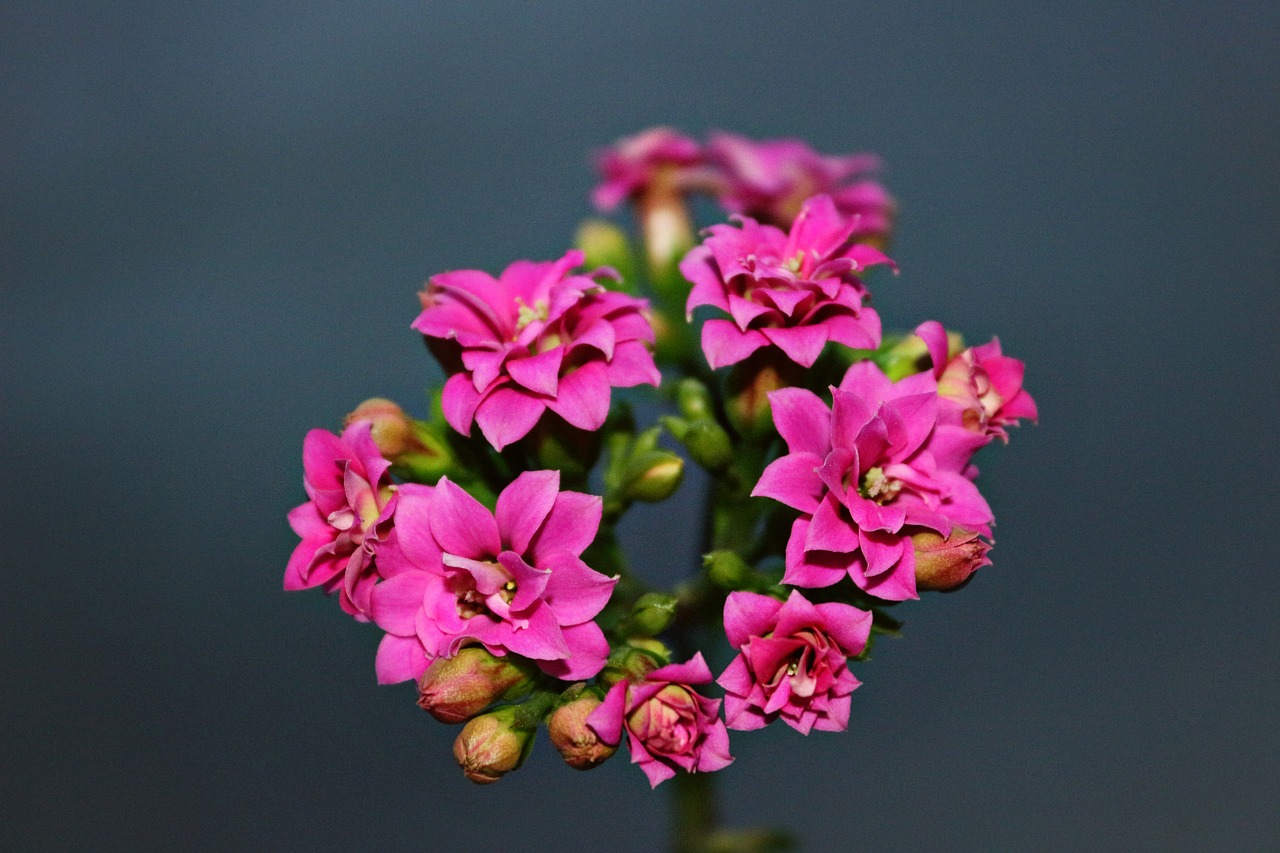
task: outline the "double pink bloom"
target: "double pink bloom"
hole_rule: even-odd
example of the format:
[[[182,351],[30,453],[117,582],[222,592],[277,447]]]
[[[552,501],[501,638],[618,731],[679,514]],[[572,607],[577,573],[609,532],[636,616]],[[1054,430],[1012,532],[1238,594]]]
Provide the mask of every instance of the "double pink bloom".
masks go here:
[[[945,329],[935,321],[925,321],[915,331],[927,345],[933,364],[933,372],[938,382],[938,391],[945,403],[947,420],[988,436],[998,436],[1007,443],[1008,435],[1005,426],[1015,425],[1023,418],[1036,420],[1038,413],[1034,398],[1023,388],[1024,362],[1003,355],[997,338],[983,345],[966,349],[948,360],[948,341]]]
[[[349,425],[340,437],[319,428],[308,432],[303,447],[304,487],[311,500],[293,509],[288,516],[291,527],[303,539],[293,551],[284,575],[284,588],[291,591],[320,586],[327,594],[338,590],[340,607],[362,621],[366,621],[372,589],[380,576],[376,556],[392,535],[392,519],[398,496],[389,474],[390,462],[383,458],[371,437],[371,422],[362,419]]]
[[[602,703],[587,717],[587,724],[608,745],[618,745],[625,730],[632,762],[639,765],[653,787],[674,776],[678,770],[689,772],[709,772],[721,769],[732,762],[725,723],[718,716],[721,700],[712,700],[698,693],[692,686],[711,683],[712,675],[701,654],[697,654],[687,663],[667,665],[651,672],[639,683],[620,681],[612,687]]]
[[[596,279],[609,273],[569,274],[584,258],[576,249],[555,262],[516,261],[496,279],[481,270],[461,270],[434,275],[422,297],[423,310],[411,326],[435,342],[433,349],[450,375],[442,390],[445,419],[459,432],[468,436],[474,421],[487,439],[498,450],[526,435],[548,409],[576,428],[595,430],[603,425],[611,402],[611,388],[660,383],[650,348],[654,340],[645,300],[606,290]]]
[[[777,719],[806,735],[812,730],[843,731],[848,727],[852,691],[861,683],[848,671],[846,659],[864,651],[873,618],[870,613],[839,602],[812,604],[794,589],[786,602],[750,592],[731,592],[724,606],[724,627],[730,644],[740,652],[717,681],[726,691],[725,706],[727,726],[740,730],[756,730]]]
[[[593,677],[604,665],[610,646],[593,618],[606,606],[616,581],[589,568],[579,557],[594,538],[602,516],[601,498],[576,492],[560,492],[558,471],[538,471],[521,473],[499,496],[493,513],[445,477],[436,487],[403,486],[395,519],[400,553],[388,579],[373,589],[371,617],[387,633],[379,647],[376,664],[379,682],[389,683],[418,678],[435,657],[451,657],[465,644],[480,644],[497,656],[512,652],[534,660],[546,673],[568,681]]]
[[[719,199],[726,209],[786,228],[795,219],[804,201],[818,194],[829,194],[838,212],[852,220],[852,239],[883,241],[892,227],[895,207],[893,200],[884,187],[870,177],[880,168],[879,158],[870,154],[834,156],[820,154],[798,138],[785,138],[755,141],[731,133],[711,134],[708,146],[708,157],[723,177],[724,186]]]
[[[658,127],[621,139],[596,155],[595,164],[602,181],[592,193],[596,207],[607,212],[628,198],[639,198],[651,192],[703,192],[713,195],[726,210],[785,228],[791,225],[805,200],[822,193],[830,196],[839,212],[853,221],[853,240],[884,243],[893,225],[895,204],[890,194],[873,177],[880,165],[878,157],[869,154],[823,155],[796,137],[755,141],[732,133],[712,133],[706,146],[670,128]]]
[[[812,366],[829,340],[854,348],[875,349],[881,341],[881,323],[876,310],[862,305],[867,292],[859,276],[866,267],[893,262],[874,247],[850,242],[855,227],[853,221],[839,213],[828,195],[807,200],[788,233],[744,217],[739,226],[711,225],[704,243],[690,251],[679,267],[692,286],[687,302],[687,313],[704,304],[727,312],[733,319],[709,319],[702,328],[702,347],[712,369],[740,362],[759,348],[773,346],[804,367]]]
[[[786,548],[784,583],[805,587],[827,587],[847,575],[861,589],[886,600],[917,598],[911,534],[925,528],[947,537],[953,525],[990,536],[991,510],[969,478],[971,454],[988,441],[987,436],[941,422],[936,382],[930,373],[918,374],[893,383],[870,361],[853,364],[838,388],[832,388],[833,401],[830,407],[810,391],[790,387],[770,394],[774,422],[789,452],[766,467],[752,494],[771,497],[799,511]]]

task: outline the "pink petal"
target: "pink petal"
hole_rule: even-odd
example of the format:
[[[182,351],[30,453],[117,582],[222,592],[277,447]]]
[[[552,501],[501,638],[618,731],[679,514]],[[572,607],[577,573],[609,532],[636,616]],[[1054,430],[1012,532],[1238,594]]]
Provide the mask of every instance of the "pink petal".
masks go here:
[[[378,684],[393,684],[408,680],[417,680],[430,664],[421,646],[415,638],[400,637],[393,634],[386,634],[380,643],[376,655],[375,666]]]
[[[502,550],[497,523],[487,509],[474,498],[445,477],[440,480],[432,496],[429,517],[431,531],[444,552],[472,559],[492,559]]]
[[[802,388],[784,388],[768,394],[775,425],[791,453],[808,452],[823,458],[831,448],[830,429],[831,411],[815,393]]]
[[[502,542],[513,551],[524,554],[530,542],[547,517],[559,493],[560,474],[557,470],[523,472],[502,491],[497,500],[495,516]]]
[[[449,378],[444,384],[442,394],[442,406],[445,419],[454,430],[465,436],[469,436],[476,409],[482,397],[475,389],[466,373],[457,373]]]
[[[607,745],[618,745],[622,734],[626,695],[628,683],[625,679],[614,684],[600,704],[587,717],[587,724]]]
[[[836,314],[822,322],[827,331],[830,340],[855,349],[875,349],[880,345],[882,338],[880,315],[872,308],[864,307],[856,314]]]
[[[563,660],[538,662],[539,668],[547,674],[565,681],[576,681],[592,678],[602,670],[610,652],[610,645],[599,627],[593,620],[576,625],[562,627],[563,638],[571,653]]]
[[[736,649],[741,648],[752,636],[763,636],[771,629],[783,604],[775,598],[750,592],[736,591],[728,595],[724,604],[723,623],[726,635],[731,646]]]
[[[541,529],[530,543],[527,553],[534,565],[541,565],[549,556],[562,551],[578,557],[592,543],[598,530],[602,516],[602,500],[599,496],[567,491],[558,495]]]
[[[593,619],[607,603],[619,577],[609,577],[593,570],[576,556],[568,552],[550,553],[539,566],[551,570],[542,597],[562,625],[575,625]]]
[[[932,371],[935,378],[940,377],[948,362],[949,342],[945,328],[937,321],[930,320],[922,323],[915,329],[915,334],[923,340],[930,355],[932,363]]]
[[[393,634],[404,636],[413,636],[415,632],[415,621],[417,614],[424,606],[424,597],[436,576],[425,572],[405,572],[375,586],[372,592],[369,615],[380,628]]]
[[[545,405],[573,426],[590,431],[599,430],[607,417],[611,396],[607,368],[602,362],[592,361],[562,377],[556,399],[547,401]]]
[[[842,515],[840,511],[841,505],[835,497],[829,494],[820,502],[812,518],[804,545],[806,551],[817,550],[844,553],[856,550],[860,546],[857,530]]]
[[[696,652],[690,660],[684,663],[671,663],[652,672],[648,675],[648,680],[652,682],[666,682],[691,685],[710,683],[713,679],[712,674],[700,652]]]
[[[812,453],[794,453],[780,458],[768,465],[750,494],[754,496],[770,497],[801,512],[812,513],[817,509],[819,499],[826,489],[817,472],[823,461]]]
[[[810,367],[816,362],[828,340],[827,330],[821,325],[807,325],[785,328],[764,328],[760,331],[769,341],[780,348],[791,360],[804,367]]]
[[[716,369],[736,363],[744,359],[757,349],[768,344],[768,340],[759,331],[753,330],[743,333],[732,322],[722,319],[710,319],[705,322],[702,331],[701,341],[703,351],[712,369]]]
[[[646,345],[638,341],[625,341],[618,344],[608,367],[608,383],[614,387],[631,387],[642,384],[658,386],[661,380],[661,376],[654,362],[653,356]]]
[[[485,437],[494,448],[500,451],[507,445],[524,437],[535,425],[547,406],[543,401],[511,387],[502,387],[488,395],[479,405],[475,412],[476,421]]]
[[[516,383],[537,394],[548,396],[555,396],[558,388],[558,377],[564,351],[564,347],[556,347],[548,351],[525,358],[513,359],[506,362],[505,367],[506,371]]]

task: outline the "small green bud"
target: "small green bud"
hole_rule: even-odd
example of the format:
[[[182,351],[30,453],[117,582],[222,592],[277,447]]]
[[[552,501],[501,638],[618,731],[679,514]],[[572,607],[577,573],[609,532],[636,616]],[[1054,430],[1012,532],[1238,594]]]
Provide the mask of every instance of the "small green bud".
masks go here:
[[[620,289],[629,291],[634,287],[636,266],[635,256],[627,236],[621,229],[609,222],[601,219],[588,219],[580,225],[574,242],[585,254],[585,265],[589,268],[602,266],[613,267],[622,277],[623,281]]]
[[[727,550],[717,550],[704,555],[703,560],[704,567],[711,581],[720,587],[729,590],[752,589],[756,584],[757,573],[735,552]]]
[[[634,682],[642,681],[647,674],[664,665],[670,661],[670,651],[659,640],[632,638],[626,644],[615,647],[600,675],[603,685],[610,686],[622,680]]]
[[[676,390],[676,398],[678,409],[685,418],[692,420],[713,416],[713,407],[710,392],[704,383],[695,378],[689,377],[681,380],[678,384]]]
[[[682,458],[670,451],[658,449],[637,454],[629,460],[626,470],[626,485],[623,490],[623,495],[626,500],[633,501],[656,502],[665,500],[671,496],[679,486],[683,477],[684,463]]]
[[[717,472],[724,470],[733,462],[735,455],[732,441],[726,431],[712,418],[701,418],[690,423],[681,440],[695,462],[708,471]]]
[[[664,593],[655,592],[645,594],[638,599],[630,615],[622,625],[623,633],[646,637],[650,637],[660,633],[667,628],[674,617],[678,600],[675,596]]]

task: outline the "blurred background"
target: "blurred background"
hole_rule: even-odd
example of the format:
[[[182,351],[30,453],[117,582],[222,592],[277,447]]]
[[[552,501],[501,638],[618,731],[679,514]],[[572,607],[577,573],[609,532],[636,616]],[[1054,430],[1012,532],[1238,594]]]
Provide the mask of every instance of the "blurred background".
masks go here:
[[[888,327],[935,318],[1023,359],[1042,421],[983,454],[981,484],[999,520],[994,560],[964,591],[904,606],[906,633],[861,667],[849,732],[805,738],[784,727],[734,738],[735,765],[721,775],[726,821],[791,827],[808,849],[1276,849],[1280,844],[1280,622],[1275,554],[1280,146],[1280,6],[1273,3],[732,3],[313,3],[6,3],[0,13],[0,391],[6,593],[0,623],[0,817],[15,849],[560,849],[604,843],[617,853],[657,849],[667,834],[668,795],[620,757],[587,775],[566,769],[544,739],[524,769],[485,789],[465,782],[449,754],[454,733],[417,710],[412,687],[374,685],[375,629],[355,624],[319,593],[283,594],[279,584],[294,538],[284,514],[301,501],[301,438],[310,427],[333,428],[365,396],[388,395],[418,414],[438,373],[410,326],[423,280],[446,268],[499,269],[515,257],[558,258],[588,207],[590,150],[651,125],[805,138],[823,152],[878,151],[902,212],[894,253],[903,273],[874,287]],[[696,531],[681,528],[688,509],[670,505],[636,515],[627,531],[644,570],[674,580],[692,564]]]

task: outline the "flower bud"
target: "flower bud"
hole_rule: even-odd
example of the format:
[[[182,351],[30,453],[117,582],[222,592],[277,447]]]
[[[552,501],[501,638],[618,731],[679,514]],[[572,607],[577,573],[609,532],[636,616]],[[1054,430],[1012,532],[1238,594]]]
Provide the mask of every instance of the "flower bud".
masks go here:
[[[405,453],[425,450],[424,446],[416,434],[413,422],[399,406],[392,401],[382,398],[370,398],[357,406],[344,420],[344,425],[349,425],[358,420],[368,420],[372,422],[371,437],[383,456],[392,459]]]
[[[992,563],[986,556],[991,546],[980,538],[979,534],[959,527],[953,527],[950,536],[944,538],[934,531],[926,530],[911,536],[915,554],[915,572],[918,589],[942,591],[956,589],[968,580],[971,574],[979,568]]]
[[[736,553],[726,550],[719,550],[703,555],[703,565],[711,581],[721,588],[732,590],[754,589],[756,585],[757,573]]]
[[[654,502],[666,500],[676,491],[682,481],[684,463],[682,458],[670,451],[655,449],[635,455],[627,464],[626,483],[623,494],[627,500]]]
[[[512,725],[517,705],[470,719],[455,741],[453,749],[454,757],[468,779],[478,784],[488,784],[496,781],[508,772],[517,769],[527,757],[532,747],[536,728],[519,729]]]
[[[731,440],[726,431],[712,418],[703,418],[691,422],[683,438],[683,442],[693,460],[706,470],[713,472],[721,471],[729,466],[734,458],[734,448]]]
[[[674,596],[666,593],[653,592],[640,596],[623,626],[623,633],[647,637],[653,636],[665,630],[674,617],[678,599]]]
[[[649,672],[654,671],[669,660],[671,654],[662,643],[656,640],[648,640],[631,638],[627,644],[616,647],[610,655],[607,664],[600,674],[601,682],[610,686],[622,680],[634,682],[642,681]]]
[[[601,704],[601,698],[593,691],[585,691],[576,698],[559,707],[548,719],[548,730],[551,741],[568,765],[579,770],[589,770],[601,764],[615,753],[618,748],[604,743],[586,721],[587,716]]]
[[[479,713],[495,701],[516,699],[524,695],[531,689],[532,683],[524,669],[508,657],[497,658],[481,646],[469,646],[461,649],[453,658],[439,658],[429,666],[420,679],[418,705],[442,723],[460,723]]]
[[[629,292],[635,285],[635,259],[629,240],[623,231],[615,225],[600,219],[588,219],[581,224],[576,235],[575,243],[584,253],[584,263],[587,268],[602,267],[610,267],[617,271],[623,279],[618,289]]]
[[[765,347],[758,350],[733,367],[728,380],[726,412],[733,427],[743,435],[755,438],[766,434],[774,428],[768,394],[781,388],[800,384],[802,368],[773,347]]]
[[[679,382],[676,389],[676,400],[679,411],[686,418],[692,420],[713,416],[712,400],[707,386],[699,380],[688,376]]]

